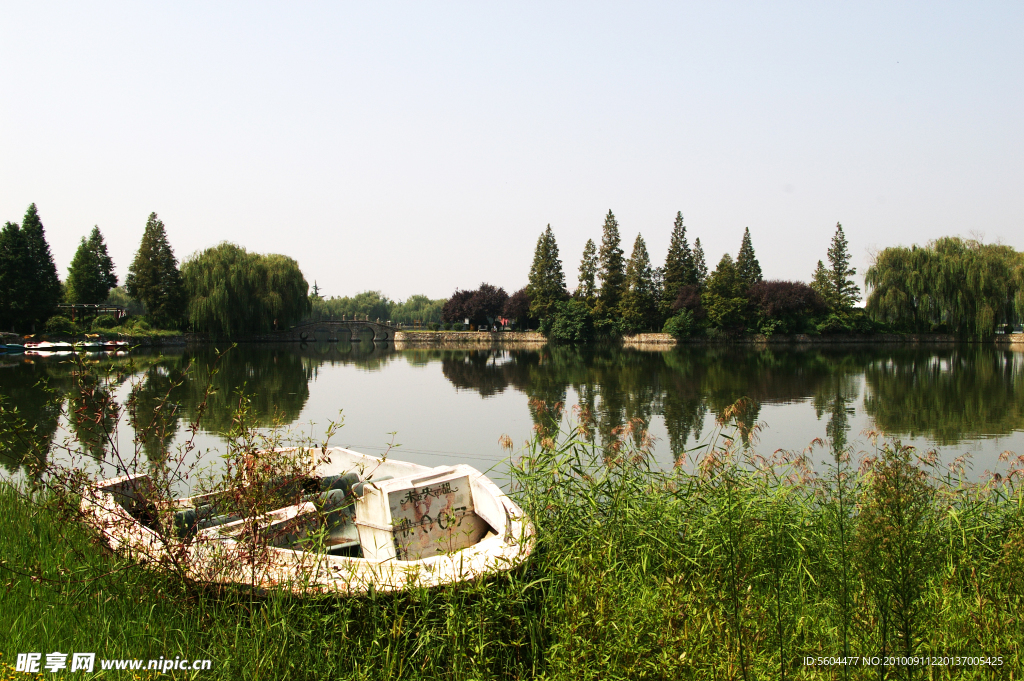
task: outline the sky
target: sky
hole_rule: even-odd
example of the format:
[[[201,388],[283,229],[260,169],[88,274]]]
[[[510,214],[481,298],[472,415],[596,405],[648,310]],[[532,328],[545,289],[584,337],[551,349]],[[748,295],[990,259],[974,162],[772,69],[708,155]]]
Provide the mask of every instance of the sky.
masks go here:
[[[641,233],[655,266],[663,264],[676,211],[683,213],[689,239],[700,238],[712,270],[725,251],[735,255],[747,226],[765,277],[808,281],[841,221],[859,278],[877,250],[956,234],[1024,248],[1024,2],[519,3],[346,2],[0,3],[0,220],[20,221],[29,203],[36,202],[62,279],[81,237],[98,224],[123,282],[150,212],[160,215],[179,260],[226,240],[257,252],[291,255],[327,297],[377,289],[396,301],[417,293],[440,299],[487,281],[511,292],[525,285],[538,235],[551,223],[571,289],[586,239],[599,243],[605,214],[614,211],[627,257]]]

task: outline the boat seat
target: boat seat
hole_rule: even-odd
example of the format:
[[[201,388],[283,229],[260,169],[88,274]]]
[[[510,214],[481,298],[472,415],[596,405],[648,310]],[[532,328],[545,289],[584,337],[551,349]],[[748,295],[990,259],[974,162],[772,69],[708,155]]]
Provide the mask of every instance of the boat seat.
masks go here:
[[[174,524],[177,535],[182,538],[193,535],[200,530],[222,525],[239,519],[239,516],[232,514],[217,514],[217,508],[211,504],[205,504],[194,508],[185,508],[174,513]]]

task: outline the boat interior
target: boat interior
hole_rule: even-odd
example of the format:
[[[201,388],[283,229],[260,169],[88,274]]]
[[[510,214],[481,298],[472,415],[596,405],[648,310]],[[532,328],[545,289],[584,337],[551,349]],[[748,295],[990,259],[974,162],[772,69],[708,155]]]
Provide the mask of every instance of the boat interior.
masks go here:
[[[430,468],[397,462],[387,466],[376,466],[369,475],[364,465],[328,475],[333,466],[313,475],[268,481],[261,486],[261,506],[274,509],[260,516],[258,526],[266,544],[282,549],[322,553],[353,558],[414,560],[465,548],[497,533],[493,525],[475,513],[473,484],[462,469],[474,470],[464,466]],[[181,540],[238,538],[253,523],[244,523],[241,511],[248,495],[217,492],[177,500],[165,506],[163,515],[153,503],[149,477],[130,476],[98,489],[112,494],[117,503],[141,524],[159,533],[160,516],[172,519],[174,534]]]

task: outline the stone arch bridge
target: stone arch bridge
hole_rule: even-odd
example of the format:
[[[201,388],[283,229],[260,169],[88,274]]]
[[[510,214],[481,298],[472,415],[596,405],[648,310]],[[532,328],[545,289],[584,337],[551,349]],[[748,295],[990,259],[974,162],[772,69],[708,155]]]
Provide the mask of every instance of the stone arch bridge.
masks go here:
[[[357,340],[358,336],[367,331],[373,332],[373,341],[392,341],[398,328],[390,324],[378,322],[355,320],[322,320],[299,324],[286,331],[277,332],[275,336],[279,340],[302,342],[315,342],[320,339],[329,342],[338,342],[340,336],[347,333],[352,340]]]

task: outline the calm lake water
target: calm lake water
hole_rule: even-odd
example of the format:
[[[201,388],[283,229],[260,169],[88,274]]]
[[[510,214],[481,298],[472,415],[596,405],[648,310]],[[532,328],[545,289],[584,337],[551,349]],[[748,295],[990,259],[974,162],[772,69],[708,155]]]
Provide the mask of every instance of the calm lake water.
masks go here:
[[[90,357],[87,361],[100,370],[117,370],[96,384],[122,404],[132,403],[140,424],[157,423],[163,431],[139,447],[152,458],[189,437],[188,423],[197,417],[207,384],[214,388],[194,440],[201,450],[223,451],[241,392],[250,395],[253,415],[263,426],[277,420],[298,436],[304,434],[321,440],[331,419],[345,422],[330,443],[378,455],[393,441],[392,456],[430,466],[465,462],[505,481],[499,437],[507,433],[518,446],[531,436],[535,416],[531,400],[585,406],[595,414],[600,434],[639,417],[657,439],[654,452],[665,465],[706,439],[721,411],[744,396],[750,400],[745,422],[764,424],[751,446],[764,455],[778,449],[801,450],[817,437],[845,436],[858,451],[872,448],[865,433],[873,429],[923,448],[936,448],[945,462],[965,452],[973,453],[974,475],[1001,468],[997,457],[1005,450],[1024,452],[1024,354],[992,347],[819,346],[805,348],[685,347],[663,352],[609,347],[482,350],[403,350],[368,342],[306,345],[239,345],[218,360],[214,347],[133,352],[129,357]],[[0,356],[0,394],[34,428],[36,441],[59,443],[77,432],[110,469],[116,468],[103,434],[116,420],[95,410],[95,400],[74,387],[77,365],[68,357]],[[0,461],[8,474],[17,475],[27,443],[10,439],[0,443]],[[124,457],[133,449],[133,431],[122,414],[114,441]],[[174,414],[153,414],[166,394]]]

